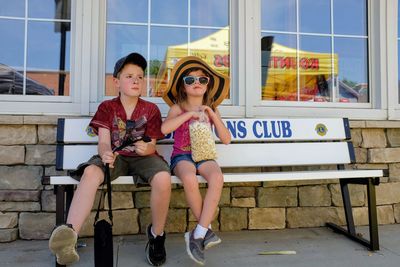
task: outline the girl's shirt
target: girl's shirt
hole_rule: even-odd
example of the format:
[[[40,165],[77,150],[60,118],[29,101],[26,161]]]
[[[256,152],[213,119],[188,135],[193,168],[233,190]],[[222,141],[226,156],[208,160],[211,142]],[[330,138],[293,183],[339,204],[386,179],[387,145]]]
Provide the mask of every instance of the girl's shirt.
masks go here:
[[[177,155],[182,154],[191,154],[191,146],[190,139],[189,124],[190,120],[188,120],[181,125],[175,130],[174,135],[174,140],[173,151],[171,157],[172,158]],[[184,111],[180,114],[182,114],[188,111]]]
[[[99,106],[97,111],[91,121],[87,130],[89,135],[94,134],[98,134],[98,128],[105,128],[110,130],[111,138],[111,143],[112,149],[121,145],[123,141],[127,138],[134,140],[147,136],[153,139],[162,139],[164,136],[161,131],[161,114],[157,106],[152,103],[139,98],[135,108],[130,118],[127,118],[126,113],[119,97],[102,102]],[[134,146],[129,146],[118,153],[125,156],[139,156],[134,150]],[[133,121],[132,129],[126,129],[127,119]]]

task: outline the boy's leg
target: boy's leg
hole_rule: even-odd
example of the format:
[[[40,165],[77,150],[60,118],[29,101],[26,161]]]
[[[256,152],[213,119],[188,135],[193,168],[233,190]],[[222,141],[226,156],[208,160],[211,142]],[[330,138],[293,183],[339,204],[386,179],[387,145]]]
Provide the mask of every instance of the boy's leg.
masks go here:
[[[151,192],[150,203],[152,218],[152,229],[154,234],[159,235],[163,233],[168,213],[169,206],[171,193],[171,177],[169,173],[165,171],[158,172],[152,179],[150,183],[151,187]]]
[[[196,169],[193,163],[185,160],[179,161],[174,169],[174,172],[179,178],[181,180],[184,187],[184,191],[186,200],[195,218],[199,221],[202,210],[203,201],[202,200],[196,175]]]
[[[98,167],[94,165],[89,165],[85,169],[72,201],[69,212],[67,221],[67,225],[60,225],[54,229],[49,240],[49,248],[55,255],[59,264],[64,265],[72,264],[80,259],[76,249],[76,245],[79,232],[92,207],[98,186],[103,182],[104,176],[103,171]]]

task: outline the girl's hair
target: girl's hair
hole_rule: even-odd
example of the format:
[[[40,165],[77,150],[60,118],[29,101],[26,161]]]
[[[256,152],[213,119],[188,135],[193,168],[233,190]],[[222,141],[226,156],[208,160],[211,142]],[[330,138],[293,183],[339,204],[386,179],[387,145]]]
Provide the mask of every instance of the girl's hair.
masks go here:
[[[181,105],[187,99],[187,95],[185,91],[183,79],[183,77],[187,76],[190,73],[196,71],[201,71],[205,74],[204,75],[210,78],[209,82],[207,86],[207,90],[203,96],[203,105],[206,105],[210,107],[214,110],[215,109],[213,100],[210,96],[210,88],[213,88],[214,80],[213,76],[208,73],[205,69],[197,67],[193,67],[186,70],[181,74],[179,78],[176,87],[177,85],[177,91],[176,104]]]

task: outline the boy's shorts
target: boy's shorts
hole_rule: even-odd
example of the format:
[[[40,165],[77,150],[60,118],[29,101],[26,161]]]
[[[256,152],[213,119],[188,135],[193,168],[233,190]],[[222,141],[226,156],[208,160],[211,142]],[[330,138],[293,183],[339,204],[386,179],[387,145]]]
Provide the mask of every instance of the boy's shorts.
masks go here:
[[[133,176],[135,184],[149,184],[154,176],[158,173],[162,171],[170,172],[167,162],[158,155],[153,155],[134,157],[129,157],[121,155],[118,155],[114,163],[114,168],[110,168],[110,177],[112,181],[121,176]],[[103,173],[105,173],[105,166],[101,159],[100,155],[95,155],[86,162],[79,165],[76,170],[70,173],[71,177],[79,181],[80,180],[85,168],[90,165],[95,165],[99,167],[103,170]]]
[[[196,171],[199,167],[199,166],[205,162],[210,161],[215,161],[213,160],[204,160],[197,162],[195,162],[192,158],[191,154],[179,154],[171,158],[170,169],[172,174],[173,172],[173,170],[180,161],[188,161],[192,163],[196,168]]]

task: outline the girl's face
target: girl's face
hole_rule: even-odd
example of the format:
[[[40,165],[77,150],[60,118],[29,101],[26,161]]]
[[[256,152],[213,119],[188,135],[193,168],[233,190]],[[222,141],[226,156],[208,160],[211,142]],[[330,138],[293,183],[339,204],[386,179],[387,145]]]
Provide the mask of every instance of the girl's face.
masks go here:
[[[209,84],[209,79],[202,70],[197,70],[189,73],[186,77],[189,77],[184,79],[184,85],[185,91],[188,96],[203,96],[207,90],[208,82]],[[187,82],[185,82],[185,79],[186,79]]]

